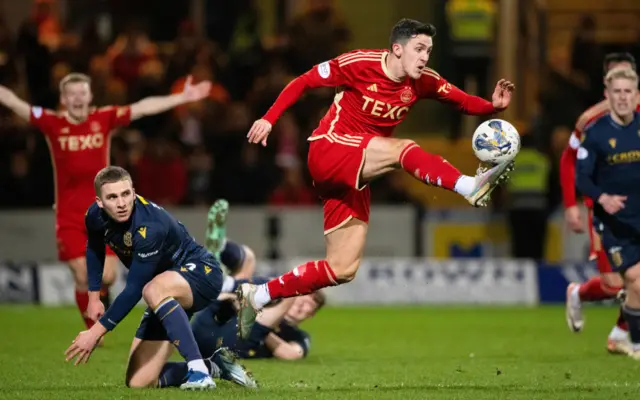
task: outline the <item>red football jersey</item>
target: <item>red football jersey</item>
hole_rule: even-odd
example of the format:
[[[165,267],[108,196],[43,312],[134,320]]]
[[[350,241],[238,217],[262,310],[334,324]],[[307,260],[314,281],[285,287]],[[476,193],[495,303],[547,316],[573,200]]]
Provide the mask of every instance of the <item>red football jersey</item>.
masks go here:
[[[431,68],[424,68],[420,79],[415,80],[409,77],[399,80],[392,79],[385,64],[390,52],[383,50],[355,50],[318,65],[291,82],[264,117],[268,121],[273,124],[286,109],[308,88],[327,87],[340,87],[329,110],[312,136],[338,134],[342,135],[368,133],[387,137],[391,136],[395,127],[402,122],[415,102],[423,98],[429,98],[456,105],[459,110],[466,113],[478,115],[490,114],[496,111],[491,103],[478,97],[469,95],[452,85]]]
[[[56,217],[58,226],[79,225],[84,226],[84,214],[95,198],[95,193],[93,185],[95,175],[103,168],[109,165],[110,143],[110,134],[115,128],[130,124],[130,107],[105,107],[91,111],[87,119],[80,123],[73,123],[64,112],[60,113],[34,106],[31,110],[30,122],[44,134],[50,149],[54,172]]]

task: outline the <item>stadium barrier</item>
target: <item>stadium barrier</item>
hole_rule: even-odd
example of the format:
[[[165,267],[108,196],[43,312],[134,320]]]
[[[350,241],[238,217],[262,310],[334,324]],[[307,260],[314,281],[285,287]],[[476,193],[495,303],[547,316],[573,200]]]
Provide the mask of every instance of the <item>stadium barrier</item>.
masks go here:
[[[451,210],[424,210],[408,206],[387,206],[373,205],[365,253],[369,257],[401,258],[414,257],[432,257],[437,259],[460,258],[509,258],[509,232],[503,215],[493,213],[485,209]],[[314,259],[325,257],[322,229],[322,209],[318,207],[304,208],[232,207],[228,222],[228,237],[250,245],[259,259],[288,259],[304,256]],[[55,261],[57,257],[54,214],[50,210],[0,212],[0,260],[25,261]],[[567,260],[582,260],[588,257],[588,235],[574,235],[567,232],[560,213],[549,219],[545,260],[557,263]],[[170,208],[171,213],[182,222],[197,240],[202,240],[206,229],[207,208]]]
[[[567,284],[572,281],[584,281],[598,272],[592,264],[547,265],[525,260],[493,259],[454,259],[446,260],[403,258],[371,258],[364,261],[355,280],[347,285],[327,289],[328,300],[331,305],[389,305],[412,304],[505,305],[526,305],[533,306],[538,304],[563,302]],[[61,263],[5,263],[0,263],[0,303],[27,303],[53,306],[74,304],[73,279],[67,267]],[[257,267],[258,275],[271,276],[298,265],[303,259],[291,259],[280,262],[260,262]],[[123,266],[117,281],[112,288],[113,296],[121,291],[126,279],[126,270]]]

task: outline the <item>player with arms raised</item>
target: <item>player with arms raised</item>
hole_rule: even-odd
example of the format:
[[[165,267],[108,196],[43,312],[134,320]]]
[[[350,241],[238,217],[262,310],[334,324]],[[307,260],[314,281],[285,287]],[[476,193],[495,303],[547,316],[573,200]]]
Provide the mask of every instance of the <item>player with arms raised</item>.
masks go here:
[[[116,128],[127,125],[133,120],[149,115],[161,113],[179,105],[205,98],[210,91],[211,83],[207,81],[192,86],[190,77],[182,93],[168,96],[149,97],[128,106],[92,108],[91,79],[84,74],[72,73],[63,78],[59,84],[60,100],[66,111],[58,113],[35,106],[31,106],[5,87],[0,86],[0,102],[18,115],[38,128],[44,135],[49,146],[53,165],[55,186],[56,234],[58,249],[58,258],[68,264],[74,277],[76,302],[88,329],[94,323],[86,315],[88,302],[86,264],[85,254],[87,235],[84,224],[84,213],[95,199],[93,180],[97,172],[109,164],[110,148],[110,135]],[[108,248],[103,283],[108,286],[115,280],[117,272],[117,259]]]
[[[390,138],[394,129],[404,118],[414,103],[420,99],[428,98],[451,104],[465,114],[488,115],[507,108],[514,85],[501,79],[496,86],[491,102],[462,92],[426,66],[433,47],[434,26],[405,18],[396,24],[391,33],[391,50],[356,50],[318,65],[294,80],[286,87],[264,117],[254,123],[248,135],[250,142],[265,145],[273,124],[306,90],[318,87],[343,87],[335,96],[333,104],[309,139],[308,166],[315,185],[323,201],[326,259],[303,264],[280,277],[260,286],[242,284],[237,292],[241,305],[238,328],[242,338],[248,337],[258,311],[271,300],[311,293],[321,288],[348,282],[354,278],[362,257],[369,221],[370,195],[369,182],[391,171],[402,168],[423,183],[437,186],[460,193],[474,206],[485,205],[493,189],[504,179],[512,164],[503,163],[475,177],[465,176],[440,156],[427,153],[411,140]]]
[[[67,361],[76,358],[76,364],[87,362],[99,339],[118,325],[143,297],[148,306],[131,346],[125,382],[130,387],[179,386],[183,389],[206,389],[216,387],[211,375],[217,370],[211,366],[217,363],[224,376],[242,385],[254,387],[255,383],[240,365],[234,363],[230,354],[218,354],[218,360],[204,360],[199,350],[189,323],[189,316],[215,301],[220,293],[222,284],[222,272],[214,256],[193,240],[184,226],[161,207],[135,194],[129,172],[119,167],[105,167],[95,177],[96,202],[88,209],[85,220],[88,237],[86,251],[89,287],[89,317],[99,321],[88,330],[80,333],[66,351]],[[105,244],[109,245],[129,271],[125,287],[106,312],[99,298],[105,255]],[[167,363],[175,346],[187,363]],[[170,375],[175,377],[175,370],[183,372],[182,376],[168,385],[161,377],[171,371]]]
[[[631,343],[627,352],[636,359],[640,359],[640,185],[640,134],[640,114],[636,109],[638,102],[638,77],[635,71],[629,68],[613,68],[607,75],[605,81],[606,88],[605,92],[611,111],[593,122],[585,129],[582,143],[577,152],[576,182],[580,192],[594,200],[593,210],[595,226],[614,271],[622,276],[627,293],[623,308],[624,317],[628,324]]]
[[[600,275],[591,278],[582,284],[572,282],[567,288],[566,311],[566,317],[569,328],[574,332],[580,332],[584,326],[584,321],[581,302],[586,301],[600,301],[614,298],[623,286],[622,278],[612,270],[606,254],[594,229],[593,218],[593,200],[585,196],[584,202],[588,209],[588,222],[585,228],[589,230],[590,247],[588,260],[596,262]],[[576,170],[577,150],[581,143],[583,131],[587,126],[610,111],[610,100],[603,100],[583,113],[578,120],[569,142],[562,155],[560,163],[560,175],[563,199],[565,208],[565,219],[570,229],[577,233],[584,233],[585,225],[576,200]],[[607,345],[608,351],[614,354],[625,353],[628,346],[628,328],[621,309],[617,321],[608,336]],[[610,53],[605,56],[603,64],[604,76],[613,68],[621,67],[636,69],[636,63],[634,57],[628,53]]]

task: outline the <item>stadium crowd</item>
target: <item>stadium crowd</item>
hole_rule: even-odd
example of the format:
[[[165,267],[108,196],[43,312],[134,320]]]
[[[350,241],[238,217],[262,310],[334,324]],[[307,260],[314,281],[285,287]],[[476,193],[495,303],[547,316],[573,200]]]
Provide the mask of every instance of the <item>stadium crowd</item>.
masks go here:
[[[329,1],[311,1],[306,11],[297,17],[276,38],[259,37],[258,29],[259,19],[255,1],[237,1],[223,13],[227,18],[200,35],[188,15],[176,22],[172,40],[152,40],[148,23],[129,8],[126,23],[118,23],[114,14],[113,34],[105,34],[99,17],[69,19],[76,23],[69,27],[58,17],[56,1],[37,0],[30,17],[21,24],[15,38],[4,20],[0,17],[0,82],[33,104],[58,109],[58,82],[70,71],[86,73],[91,77],[95,106],[127,104],[148,96],[179,92],[186,77],[191,74],[195,81],[210,80],[215,83],[208,100],[135,122],[113,134],[110,161],[133,172],[138,191],[164,205],[209,205],[213,199],[223,197],[235,204],[312,205],[319,204],[306,170],[307,137],[331,102],[333,91],[314,91],[282,118],[275,127],[270,144],[265,148],[247,144],[245,137],[253,121],[261,116],[288,82],[314,64],[330,58],[347,49],[350,30]],[[0,112],[0,188],[13,195],[0,199],[0,206],[5,208],[50,206],[53,202],[52,169],[46,142],[39,132],[3,108]],[[378,185],[377,200],[384,202],[407,202],[404,192],[391,177],[386,185]],[[170,24],[164,29],[169,32],[174,27]]]

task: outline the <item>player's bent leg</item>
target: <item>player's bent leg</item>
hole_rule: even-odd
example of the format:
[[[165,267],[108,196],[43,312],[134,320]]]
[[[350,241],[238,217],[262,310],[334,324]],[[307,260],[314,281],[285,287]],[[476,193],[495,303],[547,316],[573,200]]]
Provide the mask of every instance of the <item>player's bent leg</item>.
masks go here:
[[[142,388],[159,386],[159,377],[162,370],[173,352],[173,346],[169,341],[161,340],[145,340],[138,338],[134,338],[131,346],[125,381],[126,386],[132,388]],[[185,373],[179,378],[184,379]]]
[[[311,261],[299,266],[279,277],[259,286],[248,284],[242,284],[236,292],[240,303],[240,310],[238,314],[238,335],[244,339],[248,338],[258,313],[264,306],[273,300],[308,294],[325,287],[338,285],[353,280],[360,264],[365,243],[368,226],[365,222],[355,218],[350,218],[346,223],[335,230],[325,235],[325,240],[327,251],[327,256],[326,260]]]
[[[179,387],[186,390],[197,390],[214,388],[215,384],[210,376],[210,372],[205,363],[196,343],[189,321],[189,317],[184,309],[191,309],[194,302],[194,295],[190,284],[179,272],[170,270],[162,273],[157,276],[143,288],[143,297],[152,310],[156,318],[162,325],[167,336],[188,364],[188,370],[186,381]]]
[[[380,137],[373,137],[367,145],[361,177],[362,184],[368,182],[395,169],[401,168],[423,183],[438,186],[448,190],[457,192],[467,199],[474,206],[485,206],[493,190],[507,178],[507,173],[513,169],[513,162],[509,161],[498,165],[473,177],[464,175],[452,165],[440,156],[426,152],[412,140]]]

